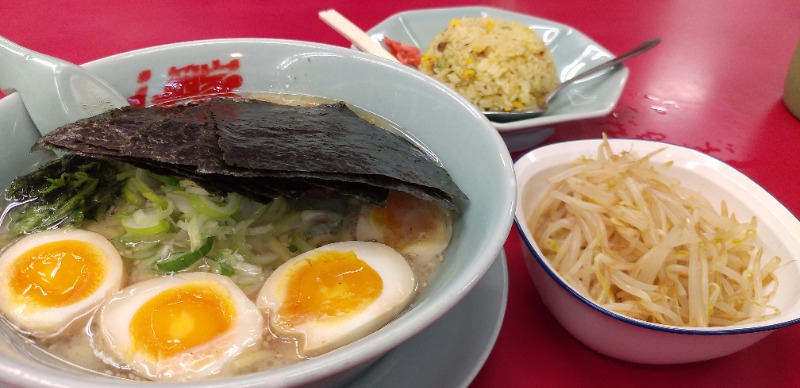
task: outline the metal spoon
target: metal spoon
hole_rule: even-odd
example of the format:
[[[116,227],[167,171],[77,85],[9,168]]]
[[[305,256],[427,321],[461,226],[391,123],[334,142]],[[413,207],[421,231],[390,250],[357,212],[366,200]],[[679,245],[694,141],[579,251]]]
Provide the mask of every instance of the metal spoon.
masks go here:
[[[0,36],[0,91],[7,94],[15,91],[19,93],[32,120],[42,135],[56,128],[79,119],[90,117],[110,109],[128,105],[128,100],[106,82],[78,65],[33,51],[18,45]]]
[[[587,78],[609,68],[616,66],[626,60],[643,53],[651,49],[661,42],[660,38],[655,38],[646,41],[630,51],[626,53],[583,72],[563,82],[550,92],[546,96],[540,107],[527,107],[516,109],[506,112],[483,112],[489,120],[496,122],[508,122],[533,118],[543,115],[547,110],[550,103],[560,91],[576,82]]]

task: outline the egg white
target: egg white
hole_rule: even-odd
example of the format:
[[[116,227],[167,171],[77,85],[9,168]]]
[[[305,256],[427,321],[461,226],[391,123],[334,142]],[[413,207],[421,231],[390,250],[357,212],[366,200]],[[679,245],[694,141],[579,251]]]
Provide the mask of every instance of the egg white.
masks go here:
[[[152,380],[166,382],[181,382],[194,381],[214,375],[222,375],[227,373],[225,368],[241,353],[259,343],[262,339],[264,327],[262,315],[253,302],[227,277],[211,273],[181,273],[152,279],[135,284],[116,293],[96,313],[96,329],[91,342],[96,354],[107,363],[119,367],[132,369],[136,374]],[[231,326],[226,331],[204,343],[200,344],[168,357],[153,358],[134,348],[130,325],[134,316],[143,304],[162,293],[177,288],[192,284],[201,286],[211,290],[233,303],[236,316]]]
[[[381,210],[373,205],[365,204],[361,209],[356,229],[356,239],[362,241],[376,241],[389,245],[405,256],[425,262],[441,259],[443,253],[449,244],[452,236],[452,213],[442,208],[429,204],[423,207],[404,209],[404,216],[411,218],[416,217],[428,219],[433,226],[428,230],[416,231],[417,237],[413,240],[403,245],[399,245],[391,241],[391,226],[382,224],[378,218],[374,216],[374,212]],[[422,203],[420,199],[411,199]],[[410,225],[404,227],[410,229]],[[387,206],[391,205],[390,201]]]
[[[319,355],[357,340],[379,329],[397,316],[410,302],[415,292],[416,283],[414,274],[403,256],[389,246],[373,242],[346,241],[329,244],[297,256],[284,263],[269,276],[261,290],[256,302],[257,306],[265,311],[268,316],[271,330],[278,335],[293,338],[298,341],[298,353],[302,356],[307,357]],[[287,285],[298,266],[313,264],[314,258],[324,251],[354,252],[357,257],[377,272],[383,283],[381,292],[374,301],[362,310],[340,316],[325,316],[306,321],[296,326],[287,326],[280,316],[288,292]]]
[[[111,294],[117,291],[121,286],[123,274],[123,263],[118,251],[105,237],[97,233],[83,230],[69,229],[58,229],[39,232],[25,236],[0,254],[0,278],[4,279],[0,284],[0,310],[5,318],[20,330],[30,335],[41,338],[52,337],[84,324],[93,311]],[[42,306],[32,302],[14,291],[10,285],[9,280],[13,276],[14,264],[32,249],[54,242],[67,242],[73,240],[80,241],[91,245],[98,251],[102,266],[106,269],[104,277],[94,291],[82,299],[63,306]],[[55,274],[39,274],[42,281],[46,282],[47,278]],[[100,276],[98,269],[93,269],[93,276]]]

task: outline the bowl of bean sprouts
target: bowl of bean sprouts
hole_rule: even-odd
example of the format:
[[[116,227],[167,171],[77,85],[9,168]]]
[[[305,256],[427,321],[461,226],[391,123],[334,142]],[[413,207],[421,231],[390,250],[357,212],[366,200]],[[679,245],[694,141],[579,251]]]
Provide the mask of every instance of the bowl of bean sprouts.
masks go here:
[[[655,141],[620,139],[604,139],[563,142],[535,149],[516,159],[514,167],[518,185],[515,225],[522,238],[525,261],[541,299],[558,322],[578,340],[599,353],[622,360],[647,364],[674,364],[706,360],[728,355],[754,344],[776,330],[800,322],[800,224],[796,216],[750,178],[720,160],[688,148]]]

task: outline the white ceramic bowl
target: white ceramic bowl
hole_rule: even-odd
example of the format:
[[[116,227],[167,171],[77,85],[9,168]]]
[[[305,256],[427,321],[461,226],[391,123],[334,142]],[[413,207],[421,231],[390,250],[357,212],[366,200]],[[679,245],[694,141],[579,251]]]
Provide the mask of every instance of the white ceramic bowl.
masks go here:
[[[354,343],[313,359],[276,370],[189,385],[205,387],[285,386],[308,385],[330,386],[344,383],[377,358],[415,335],[446,313],[480,280],[502,248],[512,223],[515,204],[515,183],[510,156],[500,136],[484,116],[454,92],[403,66],[349,49],[304,42],[263,39],[232,39],[181,43],[139,50],[98,60],[84,65],[111,83],[126,97],[146,90],[148,104],[155,95],[164,93],[164,84],[176,77],[188,76],[181,90],[191,92],[208,92],[215,87],[235,87],[235,91],[253,91],[317,96],[341,100],[375,114],[399,126],[435,154],[469,198],[454,226],[454,235],[439,273],[413,303],[413,308],[380,330]],[[17,342],[0,336],[0,380],[19,386],[79,386],[83,387],[134,386],[139,384],[89,374],[38,361],[16,350]],[[0,186],[6,187],[14,176],[24,171],[45,155],[28,151],[38,135],[17,94],[12,94],[0,100],[0,155],[4,156],[0,170]]]
[[[384,36],[425,49],[439,32],[444,30],[452,19],[466,17],[489,17],[518,22],[536,31],[550,50],[561,81],[571,78],[576,74],[614,58],[612,53],[583,33],[571,27],[551,20],[491,7],[479,6],[411,10],[392,15],[367,31],[373,39],[380,42]],[[539,117],[505,123],[492,123],[502,135],[511,152],[527,149],[547,139],[553,132],[553,124],[605,116],[615,107],[628,78],[629,70],[624,66],[619,66],[616,70],[580,81],[562,91],[550,106],[547,113]]]
[[[671,160],[675,163],[666,173],[681,180],[683,186],[699,191],[718,207],[723,198],[732,212],[741,220],[748,220],[753,214],[757,216],[759,239],[764,248],[764,257],[780,256],[785,264],[778,270],[779,288],[771,303],[781,309],[781,315],[761,322],[724,327],[700,328],[684,328],[648,323],[623,316],[605,309],[573,290],[548,262],[534,241],[526,220],[548,186],[547,178],[567,168],[580,156],[596,158],[600,140],[571,141],[544,146],[521,156],[515,163],[518,205],[515,216],[515,224],[523,239],[525,260],[536,287],[544,303],[563,327],[581,342],[600,353],[627,361],[651,364],[666,364],[690,362],[716,358],[741,350],[765,337],[777,329],[797,323],[800,319],[800,263],[796,260],[800,255],[800,221],[766,191],[740,172],[719,160],[691,149],[654,141],[611,139],[610,144],[615,153],[625,150],[632,150],[641,156],[659,149],[666,148],[651,159],[655,165]]]

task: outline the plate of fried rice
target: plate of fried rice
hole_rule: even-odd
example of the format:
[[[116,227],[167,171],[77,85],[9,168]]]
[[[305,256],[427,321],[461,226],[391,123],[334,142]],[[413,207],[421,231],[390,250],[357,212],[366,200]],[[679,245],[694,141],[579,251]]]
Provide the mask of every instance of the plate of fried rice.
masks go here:
[[[541,18],[490,7],[462,7],[424,9],[401,12],[391,16],[367,31],[371,38],[386,45],[385,39],[420,48],[418,69],[457,91],[481,111],[504,110],[534,104],[559,83],[587,69],[605,62],[614,57],[612,53],[579,31],[569,26]],[[551,104],[546,114],[535,118],[494,124],[511,151],[526,149],[542,142],[552,134],[554,124],[604,116],[610,113],[617,103],[627,80],[629,71],[624,65],[613,70],[579,82],[562,91]]]

